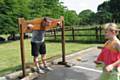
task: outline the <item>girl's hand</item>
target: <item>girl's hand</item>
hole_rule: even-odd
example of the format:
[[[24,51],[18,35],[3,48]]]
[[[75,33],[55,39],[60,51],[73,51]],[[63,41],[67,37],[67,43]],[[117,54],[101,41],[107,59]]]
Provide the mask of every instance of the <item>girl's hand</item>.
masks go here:
[[[109,72],[113,70],[114,66],[112,64],[107,66],[106,67],[105,69]]]

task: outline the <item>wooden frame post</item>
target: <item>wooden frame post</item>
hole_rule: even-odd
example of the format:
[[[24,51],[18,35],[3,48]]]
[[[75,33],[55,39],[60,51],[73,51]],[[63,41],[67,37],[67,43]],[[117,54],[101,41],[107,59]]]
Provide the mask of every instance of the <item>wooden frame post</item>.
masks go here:
[[[62,48],[62,61],[58,62],[58,64],[63,65],[65,65],[67,67],[71,67],[71,65],[70,65],[66,62],[66,58],[65,55],[66,57],[65,48],[65,32],[64,23],[64,19],[63,17],[61,24],[62,22],[61,28],[62,26],[61,30],[62,32],[61,33],[62,37],[61,35],[62,42],[61,40]]]
[[[62,39],[61,37],[62,41],[62,62],[65,63],[66,63],[65,52],[65,42],[64,29],[64,21],[62,19],[62,37],[61,35]]]
[[[24,26],[24,18],[19,18],[19,22],[18,20],[19,24],[20,36],[20,45],[21,55],[21,59],[22,67],[23,77],[27,76],[26,75],[25,66],[25,57],[24,44],[24,34],[23,30]]]

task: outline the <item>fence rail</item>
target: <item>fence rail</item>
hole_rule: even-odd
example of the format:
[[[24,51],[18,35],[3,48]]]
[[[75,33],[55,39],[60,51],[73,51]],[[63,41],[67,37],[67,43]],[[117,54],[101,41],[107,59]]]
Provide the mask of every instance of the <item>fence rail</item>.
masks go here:
[[[72,41],[76,40],[80,40],[81,42],[82,38],[84,42],[84,40],[88,41],[92,41],[93,40],[97,42],[102,42],[106,39],[104,39],[103,31],[101,27],[102,26],[95,26],[97,27],[87,28],[69,28],[65,29],[65,37],[69,38],[69,40],[74,40]],[[60,33],[60,29],[54,29],[50,31],[49,30],[46,34],[46,37],[55,37],[52,39],[57,40],[57,38],[60,38],[61,34]]]
[[[78,28],[74,27],[70,28],[65,28],[65,38],[66,42],[67,40],[74,41],[80,41],[85,42],[83,41],[88,42],[104,42],[105,41],[103,31],[101,27],[102,26],[95,26],[97,27],[87,28],[89,27],[82,28]],[[45,35],[46,39],[47,40],[51,40],[49,41],[53,40],[55,41],[56,40],[61,40],[61,30],[62,29],[59,28],[55,29],[47,31]],[[15,39],[11,36],[10,40],[19,40],[19,36],[16,36]],[[9,36],[8,39],[6,40],[9,40]],[[117,36],[120,37],[120,35]]]

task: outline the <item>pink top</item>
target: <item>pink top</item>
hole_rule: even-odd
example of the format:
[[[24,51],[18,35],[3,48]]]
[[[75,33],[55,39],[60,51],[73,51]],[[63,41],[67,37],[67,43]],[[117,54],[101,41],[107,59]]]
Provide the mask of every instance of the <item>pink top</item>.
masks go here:
[[[106,66],[111,64],[115,62],[120,59],[120,52],[118,52],[115,48],[114,50],[113,46],[116,42],[117,41],[113,41],[109,43],[107,42],[106,42],[104,47],[101,52],[97,58],[97,61],[101,61],[104,62],[104,63]],[[116,66],[120,66],[120,64],[118,65]]]

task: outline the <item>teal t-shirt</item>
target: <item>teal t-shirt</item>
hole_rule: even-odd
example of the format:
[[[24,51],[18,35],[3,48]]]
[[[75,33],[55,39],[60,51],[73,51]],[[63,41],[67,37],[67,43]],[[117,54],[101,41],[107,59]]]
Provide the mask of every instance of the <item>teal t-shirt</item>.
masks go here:
[[[37,43],[41,43],[44,42],[45,38],[44,40],[45,34],[46,31],[44,30],[34,30],[33,29],[32,34],[31,42]]]

